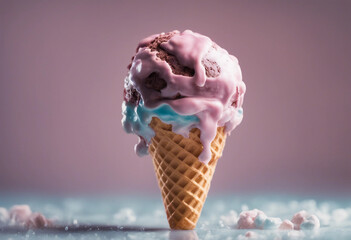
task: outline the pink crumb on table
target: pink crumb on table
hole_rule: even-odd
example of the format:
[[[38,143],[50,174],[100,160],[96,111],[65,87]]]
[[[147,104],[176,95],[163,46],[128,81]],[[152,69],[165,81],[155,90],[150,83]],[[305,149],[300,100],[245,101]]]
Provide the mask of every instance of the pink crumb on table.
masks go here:
[[[292,230],[294,229],[294,225],[291,221],[286,219],[286,220],[283,221],[279,227],[279,229],[284,230]]]
[[[248,211],[244,211],[240,213],[239,218],[237,225],[237,228],[240,229],[254,229],[256,228],[255,221],[256,217],[260,214],[265,215],[263,212],[257,209],[255,209]]]
[[[264,212],[257,209],[246,211],[241,212],[237,221],[236,227],[239,229],[259,229],[264,230],[269,229],[292,230],[314,230],[320,228],[320,222],[318,218],[314,215],[310,214],[305,211],[301,211],[297,213],[292,217],[291,221],[287,219],[283,221],[279,218],[272,217],[268,217]],[[226,223],[230,222],[226,219],[233,216],[222,216],[222,220],[221,223]],[[227,221],[223,221],[224,218]],[[230,225],[235,225],[234,223]]]
[[[52,226],[52,221],[47,219],[40,213],[34,213],[27,219],[26,226],[29,228],[42,228]]]
[[[10,221],[10,225],[22,225],[24,226],[31,215],[33,213],[28,205],[14,205],[9,211]]]
[[[297,213],[293,216],[293,217],[291,221],[292,221],[292,222],[295,226],[294,228],[297,230],[301,229],[300,228],[300,226],[305,219],[307,215],[306,211],[301,211]]]
[[[305,211],[300,211],[294,215],[291,221],[294,225],[294,229],[296,230],[305,229],[318,229],[320,226],[320,222],[318,218],[314,215],[309,214]]]
[[[4,208],[0,208],[0,227],[6,227],[23,228],[34,229],[47,227],[53,225],[53,222],[45,217],[43,214],[35,212],[36,213],[32,213],[32,211],[28,205],[15,205],[8,210]]]

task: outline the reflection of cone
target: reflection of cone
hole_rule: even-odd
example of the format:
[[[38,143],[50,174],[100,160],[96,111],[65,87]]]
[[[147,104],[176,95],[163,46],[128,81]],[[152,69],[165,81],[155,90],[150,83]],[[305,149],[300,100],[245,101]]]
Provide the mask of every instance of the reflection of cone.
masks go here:
[[[169,236],[168,240],[199,240],[198,236],[195,230],[192,230],[188,231],[171,231],[169,232]]]
[[[215,138],[211,144],[211,149],[212,157],[210,161],[207,165],[199,161],[198,157],[203,149],[200,139],[200,130],[196,128],[192,129],[189,134],[189,139],[177,134],[172,131],[172,125],[163,123],[157,118],[153,117],[150,126],[155,132],[155,136],[152,139],[149,147],[149,151],[152,157],[156,174],[161,192],[169,224],[171,229],[180,229],[185,230],[194,229],[196,225],[209,190],[211,181],[217,162],[221,155],[225,143],[226,135],[224,131],[224,127],[219,127]]]

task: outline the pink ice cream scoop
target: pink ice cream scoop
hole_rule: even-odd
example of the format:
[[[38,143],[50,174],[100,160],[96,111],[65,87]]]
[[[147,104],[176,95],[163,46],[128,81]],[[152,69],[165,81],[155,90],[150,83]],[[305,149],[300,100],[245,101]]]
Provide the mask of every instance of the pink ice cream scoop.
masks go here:
[[[160,118],[163,122],[172,124],[175,132],[184,136],[188,135],[190,129],[198,127],[201,131],[200,139],[204,150],[198,158],[206,164],[211,158],[210,145],[216,135],[217,127],[224,126],[228,135],[242,120],[243,114],[242,105],[246,87],[242,79],[241,69],[236,58],[220,47],[209,38],[200,34],[187,30],[183,32],[175,31],[167,33],[156,34],[142,40],[137,47],[137,51],[129,67],[129,72],[125,80],[122,124],[127,132],[137,134],[141,140],[135,149],[139,155],[147,154],[148,145],[154,134],[153,130],[148,126],[153,116]]]

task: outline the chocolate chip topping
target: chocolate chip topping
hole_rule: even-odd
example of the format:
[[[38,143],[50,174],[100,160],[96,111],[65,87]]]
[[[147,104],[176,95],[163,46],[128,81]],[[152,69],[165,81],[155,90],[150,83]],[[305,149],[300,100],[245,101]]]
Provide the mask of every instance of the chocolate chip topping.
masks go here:
[[[159,74],[155,72],[152,72],[145,80],[145,86],[150,89],[153,89],[160,92],[162,89],[166,88],[167,84],[167,82],[159,76]]]
[[[125,101],[133,104],[138,105],[141,97],[140,98],[140,94],[133,86],[129,85],[128,87],[124,88],[124,99]]]

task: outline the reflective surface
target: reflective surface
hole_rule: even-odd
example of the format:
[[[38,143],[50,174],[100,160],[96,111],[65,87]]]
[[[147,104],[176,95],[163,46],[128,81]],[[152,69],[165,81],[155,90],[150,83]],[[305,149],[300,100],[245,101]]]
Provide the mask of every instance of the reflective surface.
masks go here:
[[[47,229],[27,230],[4,227],[0,230],[0,239],[129,239],[170,239],[174,240],[183,239],[247,239],[246,234],[250,234],[258,239],[310,239],[314,238],[323,239],[351,239],[351,198],[330,199],[326,198],[315,199],[293,196],[266,195],[236,196],[221,196],[209,197],[205,205],[196,229],[192,231],[169,231],[167,222],[162,203],[161,198],[144,196],[125,196],[121,197],[113,196],[95,197],[97,196],[71,197],[36,196],[22,195],[11,195],[0,193],[0,206],[8,208],[15,204],[29,204],[33,211],[41,212],[47,217],[55,220],[56,226]],[[243,210],[257,208],[263,210],[268,216],[289,219],[298,211],[303,209],[317,216],[321,223],[321,229],[313,231],[258,230],[238,230],[223,216],[230,216],[234,212],[239,213]]]

